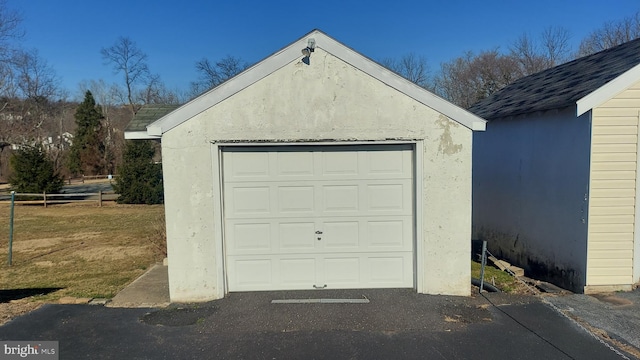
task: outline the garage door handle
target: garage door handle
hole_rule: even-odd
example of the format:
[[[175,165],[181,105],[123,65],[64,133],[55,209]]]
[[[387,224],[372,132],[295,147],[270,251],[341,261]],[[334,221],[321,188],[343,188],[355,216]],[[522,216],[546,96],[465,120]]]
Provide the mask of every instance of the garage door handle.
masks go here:
[[[327,285],[325,284],[322,286],[313,285],[314,288],[317,289],[323,289],[327,287]]]
[[[321,231],[316,231],[315,234],[323,234],[323,232]]]

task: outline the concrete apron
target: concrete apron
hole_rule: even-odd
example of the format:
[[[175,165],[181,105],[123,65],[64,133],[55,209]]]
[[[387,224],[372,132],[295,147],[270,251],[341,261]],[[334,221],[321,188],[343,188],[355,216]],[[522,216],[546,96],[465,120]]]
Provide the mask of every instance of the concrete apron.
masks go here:
[[[157,264],[152,267],[146,272],[116,295],[106,306],[111,307],[125,307],[129,308],[144,307],[165,307],[170,304],[170,300],[168,282],[168,271],[167,266]]]

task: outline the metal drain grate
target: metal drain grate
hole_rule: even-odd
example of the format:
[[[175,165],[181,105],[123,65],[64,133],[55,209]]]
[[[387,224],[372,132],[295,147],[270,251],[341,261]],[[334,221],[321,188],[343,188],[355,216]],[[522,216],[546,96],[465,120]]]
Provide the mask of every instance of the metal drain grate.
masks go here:
[[[350,304],[365,304],[371,302],[367,299],[284,299],[282,300],[272,300],[271,303],[274,304],[312,304],[316,303],[331,304],[343,304],[341,303]]]

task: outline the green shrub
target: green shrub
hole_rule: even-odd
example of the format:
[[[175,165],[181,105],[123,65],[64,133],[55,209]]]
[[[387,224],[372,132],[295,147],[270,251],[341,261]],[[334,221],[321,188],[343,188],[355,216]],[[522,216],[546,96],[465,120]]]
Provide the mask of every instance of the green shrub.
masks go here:
[[[8,180],[13,190],[20,193],[40,193],[44,192],[51,193],[55,193],[59,192],[63,185],[63,179],[55,172],[53,162],[47,157],[41,146],[26,146],[14,152],[10,158],[10,165],[13,171]]]
[[[128,141],[123,156],[123,165],[119,167],[114,189],[119,195],[117,202],[128,204],[159,204],[163,203],[164,199],[162,176],[162,165],[154,163],[153,158],[155,151],[152,141],[146,141],[136,140],[134,141]]]

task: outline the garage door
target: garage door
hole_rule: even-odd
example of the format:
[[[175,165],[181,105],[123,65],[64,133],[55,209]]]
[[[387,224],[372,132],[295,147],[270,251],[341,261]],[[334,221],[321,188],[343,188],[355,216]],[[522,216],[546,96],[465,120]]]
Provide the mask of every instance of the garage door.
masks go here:
[[[223,149],[224,240],[226,257],[226,272],[229,291],[361,288],[413,287],[414,270],[413,261],[413,154],[411,145],[353,146],[228,147]]]

